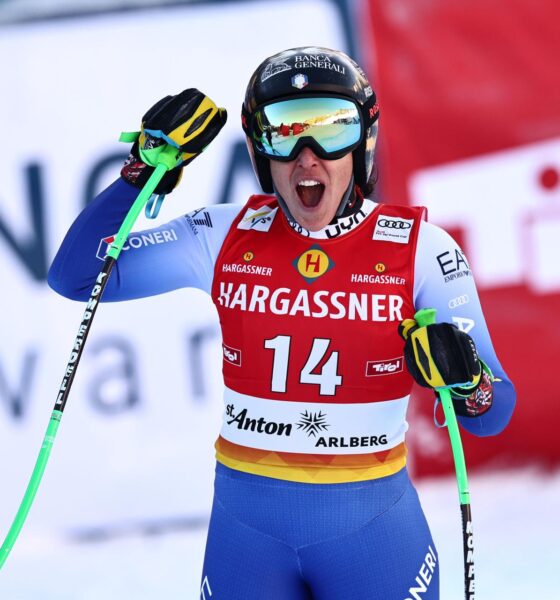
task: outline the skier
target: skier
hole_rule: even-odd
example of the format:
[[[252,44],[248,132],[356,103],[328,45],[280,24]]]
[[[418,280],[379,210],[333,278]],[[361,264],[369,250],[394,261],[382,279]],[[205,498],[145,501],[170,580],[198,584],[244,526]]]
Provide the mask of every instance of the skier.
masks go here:
[[[515,402],[514,388],[498,362],[485,322],[471,271],[464,253],[447,233],[426,221],[424,208],[382,204],[369,200],[375,180],[373,165],[380,105],[362,69],[344,53],[324,48],[304,47],[282,51],[261,63],[249,81],[242,109],[242,124],[255,173],[265,194],[251,196],[245,205],[218,205],[199,209],[150,232],[173,231],[172,242],[132,248],[121,255],[104,295],[104,301],[130,300],[189,286],[205,290],[215,303],[222,327],[225,412],[216,450],[215,492],[202,577],[201,598],[292,600],[438,599],[439,595],[439,561],[431,534],[406,468],[406,411],[413,380],[424,386],[456,384],[452,399],[462,427],[478,436],[496,435],[508,424]],[[65,238],[49,272],[49,285],[66,297],[86,301],[100,266],[96,256],[99,240],[114,234],[152,170],[148,151],[172,142],[181,124],[208,100],[199,90],[191,89],[159,101],[143,118],[141,134],[118,178],[79,215]],[[217,134],[225,122],[225,110],[219,110],[202,135],[190,141],[180,166],[167,173],[156,191],[167,194],[178,184],[183,166],[196,157]],[[295,123],[305,124],[304,133],[278,138],[274,150],[266,140],[275,131]],[[439,323],[421,327],[413,320],[416,310],[436,307]],[[452,323],[470,323],[469,334]]]

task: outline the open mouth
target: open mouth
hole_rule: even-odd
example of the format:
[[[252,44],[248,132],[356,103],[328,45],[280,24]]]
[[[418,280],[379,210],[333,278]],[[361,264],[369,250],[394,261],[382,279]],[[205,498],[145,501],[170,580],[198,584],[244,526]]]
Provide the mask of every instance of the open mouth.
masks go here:
[[[302,180],[296,186],[296,190],[299,198],[304,206],[308,208],[314,208],[320,203],[325,189],[325,185],[315,180]]]

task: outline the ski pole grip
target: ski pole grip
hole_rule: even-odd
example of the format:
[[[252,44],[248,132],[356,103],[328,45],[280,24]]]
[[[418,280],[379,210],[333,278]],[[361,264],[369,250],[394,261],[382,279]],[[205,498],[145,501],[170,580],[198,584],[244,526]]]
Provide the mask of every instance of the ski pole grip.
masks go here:
[[[437,311],[433,308],[425,308],[416,312],[414,317],[418,324],[421,327],[436,323],[436,315]]]

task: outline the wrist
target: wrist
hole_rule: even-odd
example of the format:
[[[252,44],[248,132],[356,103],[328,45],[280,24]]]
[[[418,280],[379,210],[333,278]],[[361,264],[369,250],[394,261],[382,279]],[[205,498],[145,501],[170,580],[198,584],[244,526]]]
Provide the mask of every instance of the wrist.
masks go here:
[[[493,400],[493,385],[494,377],[489,367],[481,360],[481,375],[477,385],[470,388],[454,388],[451,392],[455,411],[458,415],[468,417],[479,417],[491,408]]]
[[[135,142],[128,157],[125,161],[120,173],[121,177],[130,184],[140,189],[144,186],[154,171],[154,167],[147,164],[139,157],[138,142]],[[168,194],[176,187],[180,180],[182,172],[182,168],[178,167],[167,171],[153,192],[157,194]]]

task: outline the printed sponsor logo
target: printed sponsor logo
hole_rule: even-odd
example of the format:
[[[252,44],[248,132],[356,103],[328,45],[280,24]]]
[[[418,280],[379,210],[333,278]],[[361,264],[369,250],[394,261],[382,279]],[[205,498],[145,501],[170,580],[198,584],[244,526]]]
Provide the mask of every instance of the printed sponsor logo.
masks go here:
[[[235,412],[235,407],[232,403],[226,406],[226,425],[232,425],[241,430],[263,433],[267,435],[273,435],[290,437],[294,424],[271,421],[266,421],[263,417],[255,418],[249,416],[247,407],[236,413]],[[227,417],[231,417],[228,421]]]
[[[328,55],[322,54],[309,54],[305,53],[305,54],[296,55],[294,65],[295,69],[306,69],[310,68],[325,69],[335,71],[341,74],[345,74],[345,67],[332,60]]]
[[[420,567],[418,574],[415,579],[415,584],[409,588],[407,598],[404,600],[420,600],[424,597],[420,595],[427,592],[434,573],[437,566],[437,556],[430,545],[423,561]]]
[[[253,312],[305,317],[356,320],[380,322],[403,320],[402,314],[403,298],[397,294],[374,294],[321,290],[311,293],[306,289],[293,290],[285,287],[272,289],[266,286],[247,283],[237,283],[221,281],[218,302],[222,308]]]
[[[365,273],[361,274],[357,273],[350,274],[350,281],[353,283],[368,283],[379,284],[402,285],[406,285],[406,279],[402,277],[389,275],[381,275],[369,273]]]
[[[329,239],[335,238],[352,230],[364,220],[367,214],[361,209],[354,214],[343,218],[338,219],[336,223],[325,228],[326,237]]]
[[[269,63],[261,75],[261,82],[265,81],[271,77],[285,71],[291,70],[292,68],[290,65],[286,64],[286,61],[277,61]]]
[[[374,268],[378,273],[382,273],[386,270],[386,266],[382,263],[377,263]]]
[[[315,447],[341,448],[358,447],[373,447],[382,446],[387,444],[387,438],[386,434],[378,436],[373,436],[323,437],[318,438]]]
[[[396,229],[401,229],[406,230],[411,228],[411,223],[404,220],[395,219],[380,218],[378,221],[378,225],[383,228]]]
[[[241,351],[229,346],[222,342],[223,354],[224,360],[236,366],[241,366],[242,363],[241,358]]]
[[[252,230],[264,232],[268,232],[277,213],[278,207],[274,208],[273,209],[267,206],[256,209],[248,208],[245,214],[240,221],[237,226],[238,229],[247,230]]]
[[[294,76],[291,79],[292,86],[296,88],[301,90],[302,89],[308,85],[308,77],[304,74],[299,73]]]
[[[452,317],[452,320],[460,331],[468,333],[473,329],[475,325],[475,321],[473,319],[461,317]]]
[[[208,577],[209,576],[205,576],[202,582],[201,587],[201,593],[200,600],[207,600],[212,597],[212,593],[209,582]]]
[[[374,106],[369,108],[369,116],[372,120],[375,116],[375,115],[379,113],[379,105],[377,102],[373,105]]]
[[[103,270],[97,275],[96,282],[92,290],[84,311],[82,319],[66,369],[59,391],[55,405],[60,406],[64,404],[68,387],[74,375],[74,372],[81,355],[90,323],[96,309],[105,279],[107,273]]]
[[[437,256],[436,258],[442,274],[446,283],[464,277],[468,277],[472,275],[471,271],[464,254],[458,249],[456,248],[452,251],[447,251]]]
[[[318,237],[326,239],[331,239],[336,238],[352,230],[366,218],[367,214],[362,208],[358,212],[347,217],[340,217],[334,224],[326,226],[324,229],[319,232],[320,236],[315,235],[314,237]],[[310,237],[311,235],[310,231],[303,227],[298,223],[288,219],[288,222],[294,231],[299,234],[306,237]]]
[[[198,235],[198,227],[205,227],[212,228],[213,225],[210,214],[207,212],[205,208],[200,208],[184,216],[191,229],[195,235]]]
[[[248,262],[252,261],[254,257],[254,253],[250,251],[248,251],[243,254],[243,259],[247,262]]]
[[[469,297],[466,293],[462,295],[452,299],[448,302],[448,306],[450,309],[454,309],[460,306],[467,304],[469,301]]]
[[[346,233],[347,233],[356,227],[367,217],[367,213],[362,208],[359,211],[347,217],[340,217],[336,222],[331,225],[328,225],[319,232],[320,236],[315,235],[314,237],[318,237],[330,240]],[[306,237],[311,237],[311,232],[307,229],[294,221],[288,220],[291,228],[297,233]]]
[[[272,268],[270,267],[253,264],[239,263],[223,263],[222,268],[222,272],[227,272],[244,273],[254,275],[258,275],[270,277],[272,274]]]
[[[308,437],[312,436],[315,437],[321,431],[326,431],[329,426],[326,422],[326,414],[321,411],[317,412],[305,411],[301,415],[301,419],[296,424],[298,428],[307,433]]]
[[[249,414],[249,409],[244,407],[240,410],[233,404],[226,404],[225,424],[239,430],[254,432],[271,436],[277,436],[294,438],[305,434],[315,448],[373,448],[388,445],[388,437],[386,433],[378,435],[328,436],[320,435],[331,426],[327,423],[327,414],[322,411],[306,410],[300,413],[300,418],[295,422],[283,422]]]
[[[392,217],[380,214],[377,219],[372,239],[405,244],[409,242],[410,232],[411,232],[414,221],[413,219],[405,219],[397,217]]]
[[[366,366],[366,377],[394,374],[403,371],[403,357],[395,358],[395,359],[372,361],[367,361]]]
[[[474,600],[475,596],[474,563],[474,550],[473,529],[471,520],[466,520],[465,531],[467,535],[466,545],[467,547],[467,554],[465,561],[468,566],[467,577],[469,581],[468,591],[468,600]]]
[[[177,241],[177,234],[173,228],[172,228],[143,233],[135,233],[130,235],[122,249],[124,251],[164,243]],[[111,246],[115,239],[116,234],[101,239],[95,256],[100,260],[104,261]]]
[[[330,270],[334,267],[334,263],[322,249],[319,245],[314,245],[293,261],[293,265],[306,282],[310,284]]]

